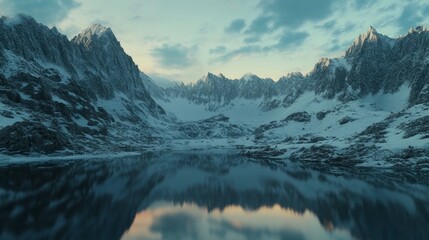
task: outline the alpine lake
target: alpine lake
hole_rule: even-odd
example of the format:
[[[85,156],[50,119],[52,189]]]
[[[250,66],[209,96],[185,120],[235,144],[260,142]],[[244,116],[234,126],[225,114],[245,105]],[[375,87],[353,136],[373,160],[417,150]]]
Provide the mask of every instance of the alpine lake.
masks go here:
[[[69,160],[64,159],[28,162],[0,163],[0,239],[205,239],[280,239],[429,239],[429,183],[427,174],[405,173],[398,170],[374,168],[352,168],[311,166],[295,162],[246,158],[232,151],[190,151],[145,153],[141,155],[116,158]]]

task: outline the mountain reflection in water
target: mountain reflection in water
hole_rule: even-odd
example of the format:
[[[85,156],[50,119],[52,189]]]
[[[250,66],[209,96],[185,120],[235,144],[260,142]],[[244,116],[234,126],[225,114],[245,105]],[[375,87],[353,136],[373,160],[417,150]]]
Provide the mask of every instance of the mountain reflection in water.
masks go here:
[[[429,187],[426,182],[418,178],[404,180],[402,173],[368,169],[345,171],[334,169],[323,172],[304,168],[293,163],[275,162],[248,159],[234,154],[216,153],[183,152],[179,153],[153,153],[119,159],[97,160],[52,161],[20,164],[0,165],[0,239],[218,239],[429,239]]]

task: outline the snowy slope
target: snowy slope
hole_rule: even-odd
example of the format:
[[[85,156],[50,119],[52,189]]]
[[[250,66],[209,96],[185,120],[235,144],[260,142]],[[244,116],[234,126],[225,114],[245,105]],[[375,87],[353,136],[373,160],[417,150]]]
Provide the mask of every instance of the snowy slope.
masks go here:
[[[158,100],[157,102],[167,112],[175,115],[179,119],[183,121],[194,121],[208,118],[219,114],[223,114],[229,117],[231,122],[238,123],[244,123],[256,126],[270,120],[280,120],[284,115],[284,109],[281,108],[277,108],[271,111],[265,112],[261,111],[260,105],[264,103],[264,99],[257,99],[251,100],[240,98],[232,100],[227,103],[220,103],[216,108],[216,110],[211,110],[208,105],[201,104],[197,104],[187,99],[178,97],[179,98],[168,98],[168,101]]]

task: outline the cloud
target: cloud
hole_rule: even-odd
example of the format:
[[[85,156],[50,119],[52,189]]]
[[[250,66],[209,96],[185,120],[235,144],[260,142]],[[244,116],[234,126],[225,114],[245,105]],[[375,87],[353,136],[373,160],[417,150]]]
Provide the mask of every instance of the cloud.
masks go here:
[[[285,32],[281,37],[278,43],[273,47],[278,50],[286,50],[292,47],[301,45],[309,36],[309,33],[305,32]]]
[[[245,43],[250,44],[255,43],[260,41],[260,37],[256,36],[250,36],[252,37],[248,37],[243,40],[244,42]]]
[[[219,57],[216,61],[220,61],[225,62],[229,61],[235,58],[241,57],[253,54],[266,53],[276,51],[280,51],[280,52],[288,50],[292,48],[292,47],[296,47],[302,45],[305,40],[311,35],[306,32],[285,31],[280,37],[276,44],[266,46],[252,45],[246,45],[239,48],[226,53]],[[259,41],[258,37],[255,41]],[[249,42],[251,42],[251,38]]]
[[[429,5],[423,4],[425,5],[413,4],[415,3],[410,3],[404,7],[402,12],[398,19],[397,20],[398,28],[399,26],[401,32],[405,32],[410,28],[422,24],[427,17],[427,13],[429,13]]]
[[[227,62],[234,58],[236,58],[262,52],[263,50],[260,46],[252,45],[247,45],[231,51],[227,53],[224,54],[216,59],[217,62]]]
[[[92,24],[99,24],[105,26],[111,26],[111,23],[109,21],[101,19],[94,19],[96,20],[92,21]]]
[[[171,45],[167,44],[164,44],[160,47],[154,48],[151,52],[151,56],[155,58],[159,64],[163,67],[176,68],[182,68],[192,66],[195,62],[195,53],[199,47],[195,46],[188,48],[180,44]]]
[[[374,4],[375,3],[377,2],[373,0],[355,0],[355,5],[357,9],[367,8]]]
[[[429,15],[429,5],[425,7],[422,12],[424,16],[425,16]]]
[[[213,23],[206,23],[198,29],[198,34],[203,34],[211,32],[215,26]]]
[[[223,55],[216,59],[216,61],[226,62],[238,57],[245,56],[256,53],[259,53],[263,51],[263,50],[260,46],[252,45],[247,45],[231,51]]]
[[[155,219],[153,224],[151,226],[150,230],[156,233],[160,233],[163,239],[167,240],[184,239],[184,238],[189,239],[198,239],[198,224],[197,219],[190,215],[185,213],[177,213],[173,214],[167,214]]]
[[[322,1],[318,0],[309,0],[305,1],[299,0],[261,0],[258,6],[262,10],[262,14],[254,20],[246,31],[247,33],[258,34],[262,34],[285,27],[291,29],[295,29],[301,26],[307,22],[322,20],[329,16],[332,11],[334,0],[326,0]]]
[[[251,34],[263,34],[268,32],[272,30],[271,29],[269,25],[271,20],[273,20],[269,17],[263,16],[261,16],[252,21],[252,22],[249,27],[246,31],[246,33]]]
[[[232,233],[235,235],[242,236],[243,239],[254,240],[264,239],[301,240],[305,239],[302,233],[298,231],[291,229],[286,228],[282,229],[275,230],[263,227],[258,227],[242,225],[238,226],[226,220],[210,220],[211,227],[210,232],[220,238],[224,238]]]
[[[336,26],[337,22],[336,20],[330,20],[332,21],[328,21],[322,24],[320,27],[327,30],[330,30]]]
[[[138,22],[144,20],[144,18],[140,15],[135,15],[129,18],[130,21],[134,21]]]
[[[305,239],[302,233],[296,230],[287,228],[279,229],[273,229],[266,227],[253,226],[248,224],[240,224],[238,225],[228,220],[212,218],[205,219],[198,216],[192,215],[185,212],[180,212],[176,213],[171,213],[156,217],[150,227],[150,232],[160,234],[162,239],[168,240],[183,239],[207,239],[208,235],[215,238],[224,239],[228,236],[236,236],[240,239],[256,240],[263,239],[277,239],[300,240]]]
[[[211,54],[221,54],[226,52],[227,48],[224,46],[217,46],[217,47],[210,49],[209,52]]]
[[[45,24],[53,24],[58,22],[65,18],[71,10],[81,5],[74,0],[12,0],[9,1],[2,1],[0,4],[0,8],[7,9],[11,10],[11,14],[15,14],[22,13],[27,14],[33,17],[37,20]]]
[[[356,26],[354,23],[350,22],[345,25],[341,27],[337,27],[333,32],[333,35],[336,36],[341,35],[345,33],[348,33],[354,30],[355,30]]]
[[[352,22],[337,22],[336,20],[332,20],[326,22],[318,27],[320,27],[328,31],[330,35],[329,41],[321,47],[326,54],[331,54],[335,53],[336,54],[340,52],[345,50],[353,39],[348,38],[347,34],[353,32],[357,29],[357,25]]]
[[[233,20],[228,27],[225,28],[225,32],[228,33],[239,33],[245,28],[246,24],[244,19],[235,19],[237,20]]]
[[[333,41],[329,43],[322,47],[327,50],[326,51],[327,54],[336,53],[346,50],[350,43],[348,41],[342,42],[341,43],[338,39],[334,39]]]

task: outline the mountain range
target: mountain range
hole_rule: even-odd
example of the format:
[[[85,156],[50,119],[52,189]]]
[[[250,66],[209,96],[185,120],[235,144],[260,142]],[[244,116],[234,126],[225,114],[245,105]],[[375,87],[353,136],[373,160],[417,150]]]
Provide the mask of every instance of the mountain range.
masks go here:
[[[0,18],[0,150],[5,155],[70,154],[94,152],[142,151],[150,149],[186,149],[234,146],[247,156],[277,158],[308,162],[326,162],[330,164],[404,166],[423,171],[429,170],[429,71],[429,29],[417,26],[398,38],[391,38],[379,33],[372,27],[357,38],[341,57],[332,59],[322,58],[308,74],[291,73],[275,81],[248,74],[239,79],[229,79],[223,75],[209,73],[195,83],[160,87],[146,74],[141,72],[130,56],[126,54],[110,28],[94,24],[70,40],[54,28],[48,28],[27,15],[18,15],[12,18],[4,17]]]
[[[322,58],[315,66],[311,72],[306,75],[299,73],[292,73],[275,81],[271,79],[263,79],[249,73],[238,79],[229,79],[221,74],[217,76],[210,72],[195,83],[178,85],[165,88],[163,95],[155,93],[158,97],[163,96],[187,98],[196,103],[222,102],[227,103],[236,98],[253,99],[263,98],[270,99],[279,96],[285,96],[281,104],[285,107],[289,106],[298,96],[307,91],[312,91],[326,99],[336,98],[343,102],[355,100],[371,94],[384,93],[396,93],[402,85],[410,86],[409,106],[423,103],[428,103],[429,99],[428,65],[429,59],[429,34],[429,29],[422,27],[411,28],[408,33],[395,39],[390,38],[377,32],[374,28],[370,27],[366,33],[360,35],[346,51],[344,56],[332,59]]]

